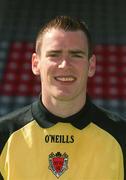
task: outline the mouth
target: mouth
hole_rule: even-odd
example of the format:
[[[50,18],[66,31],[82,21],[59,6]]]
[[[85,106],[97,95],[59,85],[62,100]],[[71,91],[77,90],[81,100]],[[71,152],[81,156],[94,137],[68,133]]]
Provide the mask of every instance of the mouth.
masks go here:
[[[75,77],[71,76],[58,76],[54,78],[56,79],[54,80],[67,83],[69,83],[73,82],[77,79]]]

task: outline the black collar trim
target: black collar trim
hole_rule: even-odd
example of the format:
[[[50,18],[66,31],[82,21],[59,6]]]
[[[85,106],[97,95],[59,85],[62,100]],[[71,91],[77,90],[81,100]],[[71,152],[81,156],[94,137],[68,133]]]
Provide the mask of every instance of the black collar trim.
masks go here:
[[[48,128],[54,126],[56,123],[61,122],[66,123],[70,123],[75,127],[79,129],[82,129],[88,125],[91,121],[90,114],[92,106],[92,104],[88,96],[87,95],[86,102],[86,103],[84,107],[77,113],[76,114],[66,118],[63,118],[56,116],[48,111],[44,105],[42,104],[40,99],[32,104],[32,111],[33,117],[41,127],[46,128]]]

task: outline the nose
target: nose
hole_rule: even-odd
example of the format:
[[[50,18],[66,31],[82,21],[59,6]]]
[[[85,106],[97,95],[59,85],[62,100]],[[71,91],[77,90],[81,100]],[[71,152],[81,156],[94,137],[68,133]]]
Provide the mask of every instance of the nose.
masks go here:
[[[62,60],[61,60],[58,66],[58,68],[63,68],[67,67],[69,63],[68,60],[64,59]]]

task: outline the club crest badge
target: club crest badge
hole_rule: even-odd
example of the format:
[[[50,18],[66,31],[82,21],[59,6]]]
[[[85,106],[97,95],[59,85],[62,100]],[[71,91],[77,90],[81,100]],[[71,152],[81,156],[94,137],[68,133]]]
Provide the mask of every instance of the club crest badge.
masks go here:
[[[58,178],[68,169],[68,155],[66,153],[62,154],[59,152],[55,153],[54,155],[53,151],[50,155],[49,153],[49,170],[51,170],[54,175]]]

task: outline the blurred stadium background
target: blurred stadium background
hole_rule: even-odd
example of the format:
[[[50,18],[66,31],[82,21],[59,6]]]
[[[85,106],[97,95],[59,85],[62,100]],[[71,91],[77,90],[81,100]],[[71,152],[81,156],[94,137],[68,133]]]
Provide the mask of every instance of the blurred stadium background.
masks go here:
[[[126,9],[126,0],[49,0],[35,0],[1,0],[0,3],[0,116],[1,116],[26,105],[29,104],[36,99],[40,92],[40,86],[39,79],[33,76],[31,69],[31,56],[34,49],[34,43],[36,35],[41,26],[51,18],[57,15],[63,15],[65,14],[81,18],[83,20],[88,24],[95,46],[94,51],[97,56],[97,69],[95,77],[91,79],[88,84],[88,90],[90,95],[96,104],[106,108],[126,118]]]

